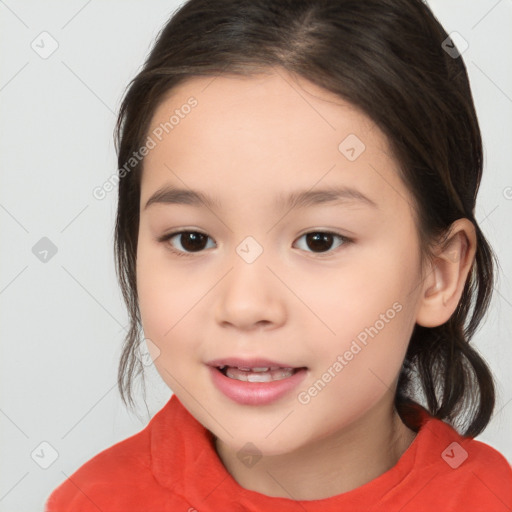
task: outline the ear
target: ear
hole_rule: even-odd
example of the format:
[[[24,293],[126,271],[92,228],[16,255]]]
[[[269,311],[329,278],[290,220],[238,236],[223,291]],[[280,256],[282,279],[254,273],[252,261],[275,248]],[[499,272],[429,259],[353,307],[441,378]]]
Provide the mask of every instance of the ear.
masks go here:
[[[448,235],[443,246],[435,250],[435,256],[423,283],[418,304],[416,323],[425,327],[435,327],[446,323],[457,307],[476,253],[476,233],[473,223],[465,218],[457,220],[450,226]]]

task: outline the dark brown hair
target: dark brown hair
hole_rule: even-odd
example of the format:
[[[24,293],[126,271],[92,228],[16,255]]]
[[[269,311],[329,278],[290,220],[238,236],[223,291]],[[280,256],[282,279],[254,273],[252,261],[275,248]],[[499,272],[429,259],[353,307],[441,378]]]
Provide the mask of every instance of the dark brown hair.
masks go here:
[[[399,379],[395,402],[397,408],[413,401],[422,402],[433,416],[448,421],[466,435],[475,436],[485,428],[491,416],[495,401],[493,378],[485,362],[469,343],[489,305],[494,283],[495,256],[473,216],[483,165],[481,136],[465,65],[461,56],[444,50],[443,43],[449,36],[424,2],[415,0],[189,0],[177,10],[161,31],[142,69],[129,85],[121,105],[115,132],[119,171],[145,143],[153,113],[171,89],[191,77],[224,74],[251,75],[281,68],[306,79],[356,106],[372,120],[387,137],[402,178],[415,199],[414,209],[423,258],[431,258],[433,243],[439,241],[456,218],[467,218],[475,225],[477,238],[476,256],[457,309],[447,322],[435,328],[415,326]],[[118,383],[123,402],[133,404],[132,379],[144,369],[137,354],[141,329],[136,286],[136,263],[142,160],[129,172],[120,173],[115,243],[116,270],[131,320],[119,366]]]

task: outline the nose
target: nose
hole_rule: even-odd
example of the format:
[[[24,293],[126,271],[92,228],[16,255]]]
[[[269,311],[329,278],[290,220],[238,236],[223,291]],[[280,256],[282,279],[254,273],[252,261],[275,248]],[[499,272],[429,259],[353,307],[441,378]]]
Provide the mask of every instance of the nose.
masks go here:
[[[223,327],[231,327],[246,331],[263,329],[271,329],[281,326],[286,320],[286,288],[276,276],[276,271],[268,267],[266,259],[262,255],[250,264],[239,257],[234,258],[232,267],[218,285],[215,306],[215,321]]]

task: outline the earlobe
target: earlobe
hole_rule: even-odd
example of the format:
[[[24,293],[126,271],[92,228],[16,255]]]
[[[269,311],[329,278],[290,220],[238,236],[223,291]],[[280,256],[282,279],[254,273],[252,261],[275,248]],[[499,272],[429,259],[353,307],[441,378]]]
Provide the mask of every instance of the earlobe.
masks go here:
[[[466,218],[456,220],[451,226],[446,241],[443,246],[437,249],[430,268],[423,282],[418,304],[416,323],[425,327],[435,327],[443,324],[451,317],[457,306],[464,289],[467,278],[472,266],[476,250],[476,233],[473,224]]]

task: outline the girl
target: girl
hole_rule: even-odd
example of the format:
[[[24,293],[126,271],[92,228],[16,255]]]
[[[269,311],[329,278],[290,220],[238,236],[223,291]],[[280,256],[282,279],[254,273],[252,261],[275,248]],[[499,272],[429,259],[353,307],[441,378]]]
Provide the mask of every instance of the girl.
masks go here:
[[[469,342],[488,307],[494,282],[494,255],[475,219],[474,208],[482,171],[482,143],[466,70],[456,46],[421,0],[189,0],[173,16],[159,36],[143,68],[130,85],[121,107],[116,132],[119,172],[119,196],[115,246],[118,274],[132,322],[119,367],[119,387],[125,403],[133,404],[131,386],[135,373],[143,368],[138,347],[144,339],[160,376],[175,393],[144,430],[96,455],[59,486],[48,499],[45,511],[339,511],[510,511],[512,507],[512,469],[501,453],[473,438],[485,429],[493,411],[495,394],[491,372]]]

